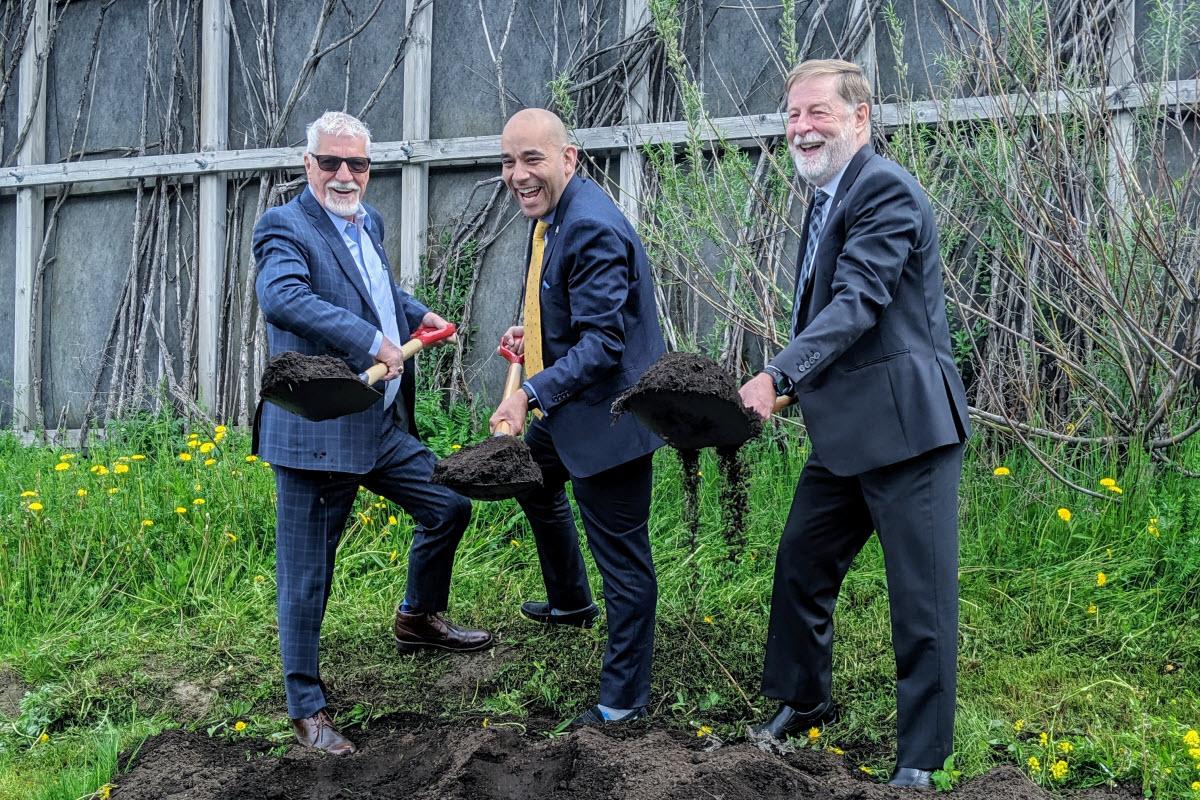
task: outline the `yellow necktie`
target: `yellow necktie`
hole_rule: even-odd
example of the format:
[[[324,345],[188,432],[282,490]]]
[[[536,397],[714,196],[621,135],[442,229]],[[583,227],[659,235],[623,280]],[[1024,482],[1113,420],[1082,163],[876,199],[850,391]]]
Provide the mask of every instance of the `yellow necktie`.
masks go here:
[[[526,377],[532,377],[544,369],[540,310],[540,291],[542,264],[545,242],[545,233],[549,226],[546,222],[538,221],[535,227],[532,241],[531,254],[525,289],[524,316],[524,363]]]

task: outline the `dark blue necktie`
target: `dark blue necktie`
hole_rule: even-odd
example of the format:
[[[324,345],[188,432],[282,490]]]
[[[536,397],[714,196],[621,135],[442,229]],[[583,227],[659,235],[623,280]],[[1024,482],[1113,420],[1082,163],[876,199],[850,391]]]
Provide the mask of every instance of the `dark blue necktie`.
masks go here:
[[[818,188],[814,193],[803,260],[798,276],[793,304],[792,327],[793,336],[797,331],[798,315],[802,300],[808,283],[811,278],[815,256],[824,222],[829,195]]]

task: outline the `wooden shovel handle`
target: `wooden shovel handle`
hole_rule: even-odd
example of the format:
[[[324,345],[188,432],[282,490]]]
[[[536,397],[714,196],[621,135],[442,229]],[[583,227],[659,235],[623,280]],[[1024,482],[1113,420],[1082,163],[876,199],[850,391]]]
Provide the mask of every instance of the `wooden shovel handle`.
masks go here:
[[[510,396],[520,387],[523,369],[523,365],[522,361],[512,361],[509,366],[503,390],[501,402],[505,400]],[[512,430],[508,423],[502,422],[497,425],[495,432],[497,434],[512,435]]]
[[[779,395],[776,399],[773,405],[773,412],[778,413],[793,403],[793,398],[789,395]]]
[[[436,329],[429,326],[422,326],[412,333],[412,338],[400,348],[404,361],[406,361],[428,345],[443,340],[456,341],[456,324],[448,323],[444,329]],[[386,364],[376,363],[365,371],[360,377],[369,386],[380,380],[387,372]]]

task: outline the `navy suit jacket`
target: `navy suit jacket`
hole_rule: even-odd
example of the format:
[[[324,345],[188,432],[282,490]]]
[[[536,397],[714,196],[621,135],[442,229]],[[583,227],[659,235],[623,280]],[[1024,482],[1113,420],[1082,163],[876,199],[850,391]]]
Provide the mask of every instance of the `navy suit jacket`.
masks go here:
[[[375,362],[369,351],[381,325],[356,265],[339,232],[310,191],[306,189],[287,204],[266,210],[253,231],[253,252],[257,267],[256,292],[267,326],[270,355],[290,350],[309,355],[330,355],[343,359],[355,372],[363,372]],[[268,402],[263,404],[260,432],[260,455],[271,463],[286,467],[364,474],[375,466],[386,418],[382,401],[364,411],[320,422],[309,421]],[[429,310],[392,282],[400,346]],[[410,431],[416,437],[413,408],[415,392],[411,359],[406,364],[396,402],[404,402]],[[363,204],[371,219],[370,238],[390,278],[391,270],[382,244],[384,228],[379,212]]]
[[[852,475],[899,462],[942,446],[965,440],[970,431],[965,390],[952,358],[936,226],[930,202],[913,175],[865,145],[851,159],[830,205],[814,258],[813,278],[802,298],[792,342],[770,363],[792,380],[814,452],[835,475]],[[808,217],[799,250],[801,261],[807,243]]]
[[[664,443],[628,413],[613,421],[610,407],[617,396],[636,383],[644,373],[666,350],[658,324],[653,282],[648,259],[635,230],[611,199],[593,182],[576,174],[570,179],[558,203],[544,253],[540,296],[544,370],[527,380],[537,396],[557,452],[571,476],[588,477],[652,452]]]

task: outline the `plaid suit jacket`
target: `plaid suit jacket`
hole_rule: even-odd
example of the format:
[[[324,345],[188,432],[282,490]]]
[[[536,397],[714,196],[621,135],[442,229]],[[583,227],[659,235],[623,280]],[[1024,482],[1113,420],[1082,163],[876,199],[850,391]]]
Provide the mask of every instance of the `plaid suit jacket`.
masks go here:
[[[309,355],[331,355],[342,359],[358,373],[375,363],[369,351],[381,324],[354,261],[341,236],[311,192],[307,188],[288,204],[268,209],[257,222],[252,236],[253,253],[257,267],[256,292],[267,326],[270,355],[290,350]],[[362,412],[316,423],[264,402],[259,432],[260,455],[271,463],[286,467],[364,474],[376,463],[386,413],[381,401]],[[429,310],[392,282],[401,345]],[[413,364],[406,364],[397,401],[406,405],[411,434],[415,435]],[[390,277],[391,269],[383,248],[384,225],[379,212],[363,204],[371,219],[370,237]]]

